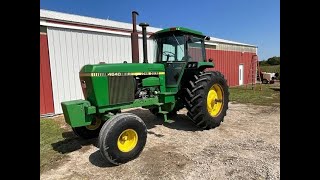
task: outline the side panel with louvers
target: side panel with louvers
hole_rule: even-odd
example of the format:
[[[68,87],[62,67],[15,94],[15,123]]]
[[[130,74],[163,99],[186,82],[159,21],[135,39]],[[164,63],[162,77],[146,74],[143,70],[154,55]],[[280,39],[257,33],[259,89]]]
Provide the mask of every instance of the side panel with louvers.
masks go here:
[[[109,103],[110,105],[124,103],[130,102],[134,101],[134,80],[133,76],[117,76],[115,77],[109,77]]]

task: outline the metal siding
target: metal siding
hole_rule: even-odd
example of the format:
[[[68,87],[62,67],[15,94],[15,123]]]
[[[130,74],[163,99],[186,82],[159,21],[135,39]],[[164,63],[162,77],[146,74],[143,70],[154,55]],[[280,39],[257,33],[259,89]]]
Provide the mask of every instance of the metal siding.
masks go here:
[[[247,63],[244,65],[247,65],[243,68],[245,68],[244,71],[245,72],[247,72],[248,73],[247,78],[244,78],[245,82],[245,83],[249,84],[247,83],[251,82],[252,79],[251,66],[252,63],[250,63],[251,55],[250,57],[251,53],[249,52],[245,53],[246,55],[245,62]]]
[[[123,36],[111,34],[90,32],[75,30],[71,30],[48,27],[48,43],[50,51],[50,58],[52,81],[52,88],[54,109],[54,113],[58,114],[62,113],[60,102],[78,99],[83,99],[83,97],[78,74],[81,68],[86,64],[95,64],[103,61],[107,63],[122,63],[124,60],[131,64],[131,40],[129,36]],[[154,45],[154,41],[148,38],[148,59],[150,63],[153,62]],[[142,38],[139,38],[139,51],[140,55],[139,60],[142,63],[143,59]]]
[[[247,54],[245,53],[243,53],[242,58],[240,64],[243,64],[243,68],[244,74],[243,72],[244,77],[242,78],[244,78],[243,83],[246,84],[246,81],[248,74],[246,73],[247,69],[247,63],[246,65],[245,61],[247,58]],[[242,46],[242,51],[244,51],[243,47]]]
[[[60,76],[62,80],[65,77],[69,77],[69,74],[70,68],[68,64],[67,54],[68,54],[66,50],[68,46],[66,45],[66,41],[67,31],[60,36],[59,37],[60,45],[61,55],[61,59],[59,68],[61,73]],[[71,84],[67,81],[59,81],[62,83],[62,87],[63,91],[62,90],[63,98],[68,97],[69,94],[70,96],[70,89],[69,84]]]
[[[155,50],[155,41],[151,39],[148,39],[148,59],[149,63],[151,63],[155,62],[154,56]]]
[[[239,80],[238,77],[239,70],[238,66],[239,66],[238,64],[240,64],[240,58],[239,58],[241,54],[241,52],[237,52],[233,53],[235,61],[235,65],[236,63],[237,65],[234,66],[234,73],[235,79],[232,84],[237,85]]]
[[[247,52],[249,53],[244,53],[243,61],[245,65],[244,68],[245,68],[244,70],[245,74],[244,79],[246,84],[251,83],[252,83],[252,72],[254,73],[254,77],[255,75],[256,65],[255,67],[253,63],[252,65],[252,59],[253,55],[255,55],[255,53],[251,53]],[[250,66],[254,66],[252,67]],[[252,70],[250,69],[252,68]]]
[[[99,49],[99,57],[101,60],[102,62],[104,59],[104,50],[105,52],[103,44],[103,38],[104,36],[100,37],[96,37],[98,38],[99,47],[98,45]]]
[[[142,38],[140,38],[138,39],[139,49],[139,63],[143,63],[143,42]]]
[[[73,53],[73,49],[70,48],[74,45],[74,38],[70,31],[67,31],[65,35],[66,43],[66,47],[68,47],[64,50],[66,51],[65,55],[66,57],[65,62],[67,62],[68,68],[69,66],[71,72],[73,71],[74,71],[74,64],[72,60],[73,58],[74,60]],[[74,75],[71,73],[70,72],[70,78],[74,79],[73,80],[69,82],[71,83],[66,83],[68,87],[69,92],[65,92],[70,94],[67,94],[71,97],[75,97],[73,96],[74,92],[74,89],[71,87],[74,87],[75,81],[74,82],[75,78]]]
[[[233,65],[231,68],[232,78],[232,82],[233,84],[236,78],[235,71],[235,66]],[[235,53],[230,53],[230,58],[232,62],[232,64],[237,64],[236,63]]]
[[[252,53],[246,52],[243,55],[242,52],[232,51],[227,51],[212,49],[206,49],[207,59],[211,58],[213,59],[215,64],[215,68],[209,70],[219,71],[224,75],[227,80],[229,86],[235,86],[239,85],[239,76],[238,78],[239,72],[239,64],[244,64],[244,83],[246,84],[251,83],[251,77],[250,70],[251,60],[252,56],[256,53]],[[248,76],[250,76],[249,78],[248,80]]]
[[[54,112],[53,103],[52,89],[51,78],[50,68],[49,57],[48,43],[47,39],[47,35],[40,34],[40,114],[45,114],[52,113]]]
[[[247,52],[243,53],[245,54],[245,57],[243,61],[244,65],[244,72],[248,73],[247,74],[247,76],[244,76],[244,84],[246,84],[250,81],[248,80],[251,79],[250,70],[251,63],[247,63],[248,59],[250,54]]]

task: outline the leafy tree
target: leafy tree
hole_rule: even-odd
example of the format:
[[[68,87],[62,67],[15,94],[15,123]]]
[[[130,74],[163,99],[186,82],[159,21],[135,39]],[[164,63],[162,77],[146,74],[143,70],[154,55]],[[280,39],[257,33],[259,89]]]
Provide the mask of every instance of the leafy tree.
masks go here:
[[[274,56],[274,57],[269,58],[267,61],[268,64],[273,65],[279,65],[280,63],[280,57],[278,57]]]
[[[280,65],[280,57],[274,56],[275,57],[271,57],[266,60],[259,61],[259,65],[262,66],[278,65]]]
[[[264,61],[259,61],[259,65],[262,66],[268,66],[270,65],[266,62],[268,61],[262,60]]]

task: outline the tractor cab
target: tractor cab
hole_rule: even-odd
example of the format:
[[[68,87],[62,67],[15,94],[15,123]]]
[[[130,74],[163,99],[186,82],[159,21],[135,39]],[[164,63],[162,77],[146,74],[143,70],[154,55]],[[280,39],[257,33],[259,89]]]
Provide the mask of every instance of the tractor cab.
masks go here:
[[[165,65],[166,73],[166,83],[167,87],[177,87],[180,83],[182,77],[185,71],[192,70],[194,71],[198,69],[198,62],[206,62],[206,55],[204,43],[205,36],[200,32],[185,28],[181,27],[175,27],[173,28],[164,29],[153,34],[151,37],[155,39],[156,44],[155,63],[161,63]]]

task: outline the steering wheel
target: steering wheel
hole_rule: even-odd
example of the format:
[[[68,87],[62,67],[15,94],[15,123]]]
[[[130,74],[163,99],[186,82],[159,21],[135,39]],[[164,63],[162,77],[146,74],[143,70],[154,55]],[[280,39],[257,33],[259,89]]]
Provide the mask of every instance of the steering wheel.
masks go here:
[[[163,55],[167,56],[167,62],[169,59],[169,57],[175,57],[175,53],[169,52],[170,51],[165,51],[164,50]]]

